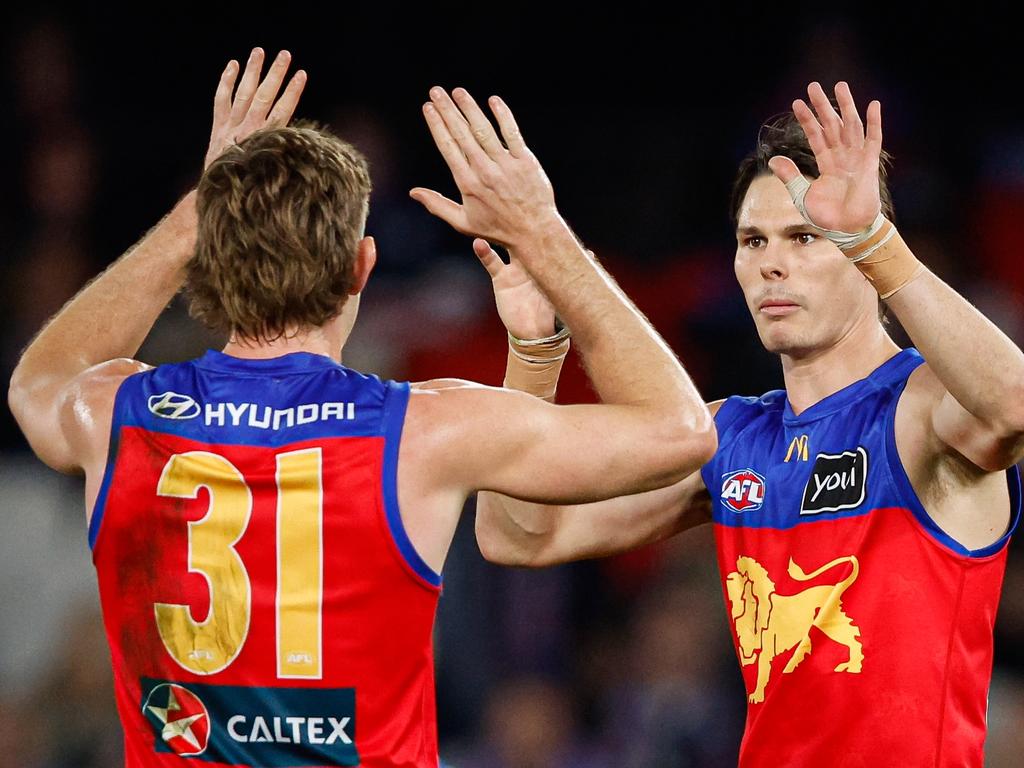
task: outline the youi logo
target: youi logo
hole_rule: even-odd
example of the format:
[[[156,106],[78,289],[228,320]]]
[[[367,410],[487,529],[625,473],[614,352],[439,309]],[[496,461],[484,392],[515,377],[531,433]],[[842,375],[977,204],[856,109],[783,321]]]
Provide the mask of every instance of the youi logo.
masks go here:
[[[723,504],[736,513],[748,512],[762,508],[765,496],[765,478],[752,470],[748,468],[729,473],[723,476],[721,495],[721,500]]]

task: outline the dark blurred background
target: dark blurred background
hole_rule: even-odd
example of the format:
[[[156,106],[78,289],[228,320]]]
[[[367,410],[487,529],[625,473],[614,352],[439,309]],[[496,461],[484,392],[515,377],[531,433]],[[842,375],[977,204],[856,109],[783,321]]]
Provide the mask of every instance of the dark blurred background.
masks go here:
[[[420,107],[430,85],[465,86],[478,98],[502,93],[554,184],[562,212],[676,349],[709,399],[780,387],[779,363],[762,350],[731,273],[733,239],[726,206],[733,171],[765,118],[785,110],[811,80],[848,79],[860,104],[880,98],[899,226],[918,255],[1019,342],[1024,341],[1024,272],[1016,266],[1024,208],[1024,113],[1020,107],[1017,25],[995,5],[905,4],[905,19],[858,4],[857,15],[794,3],[650,14],[638,6],[611,12],[503,6],[468,12],[453,5],[283,6],[273,9],[199,7],[151,14],[36,3],[0,13],[0,140],[6,151],[0,200],[0,368],[8,379],[21,347],[64,301],[141,236],[196,181],[206,146],[213,90],[225,62],[260,44],[271,54],[286,46],[311,77],[298,115],[330,124],[370,157],[375,188],[368,228],[381,254],[345,363],[388,377],[413,380],[452,375],[500,383],[506,347],[486,278],[466,240],[435,221],[406,196],[414,184],[455,191],[422,122]],[[472,501],[449,558],[437,630],[439,718],[444,758],[455,765],[488,768],[636,768],[735,765],[745,701],[717,581],[710,530],[704,528],[625,556],[534,572],[496,568],[482,561],[472,536]],[[29,452],[6,409],[0,411],[0,768],[98,768],[119,763],[120,737],[84,524],[80,481],[47,471]],[[1024,558],[1013,544],[997,630],[997,663],[991,692],[988,766],[1016,766],[1024,750]],[[186,359],[222,342],[203,332],[176,302],[158,324],[138,357],[153,364]],[[592,399],[577,362],[569,360],[560,393],[563,402]]]

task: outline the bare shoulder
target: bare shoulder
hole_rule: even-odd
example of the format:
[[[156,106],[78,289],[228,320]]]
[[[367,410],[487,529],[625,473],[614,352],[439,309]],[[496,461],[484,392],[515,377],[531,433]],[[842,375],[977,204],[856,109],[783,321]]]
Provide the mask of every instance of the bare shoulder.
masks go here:
[[[431,448],[436,457],[438,451],[448,451],[462,443],[478,441],[486,436],[490,427],[504,423],[517,414],[522,417],[539,410],[556,407],[524,393],[499,387],[490,386],[462,379],[446,378],[412,383],[410,387],[410,397],[406,418],[403,442],[415,443],[421,449]]]
[[[472,389],[491,388],[486,385],[467,380],[455,378],[439,378],[424,381],[410,383],[411,392],[434,392],[439,390],[460,389]]]
[[[912,407],[933,407],[947,393],[945,388],[927,362],[923,362],[911,373],[900,399],[900,405],[905,403]]]
[[[118,389],[129,376],[148,370],[153,366],[125,357],[104,362],[88,368],[72,380],[63,394],[60,405],[62,431],[73,452],[77,466],[85,470],[87,474],[96,466],[102,467],[105,462],[114,403]]]

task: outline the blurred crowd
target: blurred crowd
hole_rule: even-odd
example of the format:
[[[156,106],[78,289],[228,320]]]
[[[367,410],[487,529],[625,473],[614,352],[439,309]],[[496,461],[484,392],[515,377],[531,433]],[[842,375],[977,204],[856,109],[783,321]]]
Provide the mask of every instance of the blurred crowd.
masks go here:
[[[882,98],[890,150],[896,155],[893,189],[900,229],[922,260],[960,290],[1019,343],[1024,342],[1024,272],[1018,265],[1017,225],[1024,219],[1024,125],[993,115],[972,121],[966,144],[942,153],[942,137],[927,129],[935,106],[872,65],[872,47],[837,21],[808,36],[798,58],[785,59],[748,103],[727,113],[731,127],[688,119],[684,109],[662,103],[652,115],[605,114],[600,130],[566,133],[540,123],[544,105],[527,106],[519,121],[546,166],[573,225],[676,350],[709,400],[732,394],[755,394],[781,386],[779,364],[762,350],[731,273],[732,238],[725,212],[731,167],[752,145],[758,123],[799,95],[808,72],[824,81],[851,76],[856,94]],[[713,543],[707,527],[627,555],[537,571],[497,568],[481,559],[472,534],[472,500],[449,557],[437,628],[438,710],[444,760],[457,768],[706,768],[735,765],[744,714],[744,696],[715,570]],[[6,382],[23,346],[51,314],[144,231],[193,179],[202,155],[207,94],[175,93],[169,112],[189,101],[188,127],[167,155],[155,149],[174,132],[96,107],[111,105],[87,60],[97,47],[59,14],[24,18],[3,32],[8,171],[0,215],[0,369]],[[80,481],[52,473],[33,458],[5,408],[0,411],[0,768],[105,768],[119,763],[120,735],[84,526]],[[332,101],[322,94],[309,114],[328,122],[369,156],[374,183],[369,224],[381,257],[344,362],[384,377],[415,380],[445,375],[500,383],[505,357],[504,337],[485,278],[465,241],[425,214],[405,194],[412,184],[445,184],[426,137],[394,129],[392,115],[374,99]],[[1013,543],[996,633],[997,663],[991,692],[989,766],[1019,765],[1024,740],[1024,553]],[[220,343],[195,324],[177,300],[157,325],[138,357],[152,363],[186,359]],[[562,402],[592,399],[582,369],[570,359],[560,390]],[[243,49],[212,53],[202,81],[211,83],[226,55],[245,55]],[[110,138],[119,131],[137,134],[127,146]]]

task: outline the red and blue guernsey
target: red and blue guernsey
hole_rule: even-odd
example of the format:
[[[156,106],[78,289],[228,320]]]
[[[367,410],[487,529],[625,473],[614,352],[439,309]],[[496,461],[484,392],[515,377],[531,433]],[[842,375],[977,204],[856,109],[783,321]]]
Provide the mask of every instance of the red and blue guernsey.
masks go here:
[[[116,397],[108,463],[89,531],[113,665],[117,703],[124,728],[127,766],[341,766],[438,768],[431,636],[441,580],[416,554],[403,528],[397,502],[396,477],[398,449],[409,393],[408,385],[365,376],[324,356],[300,352],[265,360],[244,360],[211,350],[197,360],[159,367],[126,378]]]
[[[820,768],[824,766],[981,766],[993,653],[993,628],[1005,567],[1007,542],[1020,516],[1020,479],[1016,467],[1007,472],[1012,521],[1006,534],[991,546],[970,552],[935,525],[915,494],[897,454],[894,425],[897,402],[911,372],[924,361],[915,350],[907,348],[868,375],[795,416],[783,390],[755,398],[729,397],[716,415],[720,450],[701,473],[713,500],[713,519],[721,577],[748,696],[748,714],[739,765]]]

